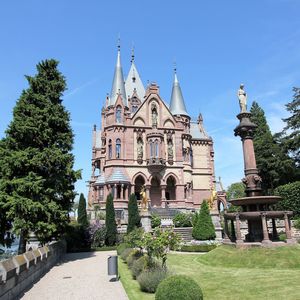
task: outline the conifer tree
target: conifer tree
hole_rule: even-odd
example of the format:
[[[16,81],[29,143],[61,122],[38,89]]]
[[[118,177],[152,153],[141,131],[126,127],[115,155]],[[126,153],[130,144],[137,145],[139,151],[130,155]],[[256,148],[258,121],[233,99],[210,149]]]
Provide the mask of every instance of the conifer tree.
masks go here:
[[[87,214],[86,207],[86,200],[83,194],[81,193],[80,195],[78,207],[78,217],[77,219],[78,223],[84,226],[87,226],[88,224]]]
[[[131,194],[130,197],[128,205],[128,220],[127,233],[131,232],[133,230],[137,227],[140,227],[140,218],[138,209],[137,200],[135,194]]]
[[[69,220],[68,213],[75,195],[74,186],[76,179],[80,178],[80,172],[73,171],[74,157],[71,152],[73,143],[73,135],[70,125],[70,116],[62,104],[62,95],[66,88],[65,78],[57,69],[58,62],[52,59],[43,61],[37,65],[37,73],[34,77],[26,76],[29,84],[28,89],[23,91],[13,111],[13,119],[6,131],[6,135],[0,144],[0,211],[5,210],[5,218],[13,227],[13,232],[20,236],[20,241],[19,253],[24,252],[26,243],[29,233],[33,232],[42,243],[62,234]]]
[[[265,194],[272,194],[275,187],[281,184],[284,184],[292,180],[295,172],[295,167],[291,158],[287,155],[284,152],[276,142],[272,135],[265,116],[263,109],[259,106],[257,102],[253,102],[250,111],[252,114],[251,119],[257,126],[254,135],[254,139],[253,139],[255,151],[257,166],[260,175],[262,179],[262,188]]]
[[[192,236],[197,240],[210,240],[215,239],[216,235],[215,233],[215,229],[213,224],[209,209],[207,202],[208,201],[203,201],[201,205],[201,208],[198,216],[197,221],[192,231]]]
[[[106,245],[111,246],[115,244],[116,243],[117,235],[117,229],[115,219],[115,213],[112,194],[110,194],[107,196],[106,205],[106,217],[105,221],[106,229],[106,236],[105,241]]]
[[[286,125],[282,133],[283,137],[282,142],[289,154],[291,154],[298,168],[300,168],[300,88],[293,87],[294,95],[293,100],[286,105],[288,112],[291,113],[291,116],[282,120],[286,122]]]

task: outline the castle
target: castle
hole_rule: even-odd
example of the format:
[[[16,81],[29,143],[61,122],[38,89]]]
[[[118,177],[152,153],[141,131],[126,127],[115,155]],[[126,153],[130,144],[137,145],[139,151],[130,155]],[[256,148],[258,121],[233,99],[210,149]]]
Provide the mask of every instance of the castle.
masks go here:
[[[111,91],[101,112],[101,127],[99,131],[94,125],[93,135],[92,158],[92,174],[89,183],[88,203],[90,209],[96,208],[105,209],[106,196],[112,192],[116,216],[122,223],[126,223],[127,217],[128,200],[131,193],[134,193],[139,201],[141,189],[145,189],[150,209],[161,208],[178,209],[182,211],[193,211],[199,208],[204,199],[209,199],[215,189],[214,158],[213,140],[205,131],[201,113],[196,122],[192,120],[187,110],[175,68],[170,106],[160,97],[158,84],[150,83],[145,89],[136,67],[133,54],[129,72],[125,82],[121,64],[120,46],[118,48],[117,59]]]

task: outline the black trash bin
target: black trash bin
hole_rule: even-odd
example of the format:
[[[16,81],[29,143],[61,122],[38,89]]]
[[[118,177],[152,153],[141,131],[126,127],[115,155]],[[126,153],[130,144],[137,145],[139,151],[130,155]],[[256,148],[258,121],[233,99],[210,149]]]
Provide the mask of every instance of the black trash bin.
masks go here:
[[[118,280],[118,256],[116,255],[112,255],[108,257],[108,275],[116,275],[116,280]]]

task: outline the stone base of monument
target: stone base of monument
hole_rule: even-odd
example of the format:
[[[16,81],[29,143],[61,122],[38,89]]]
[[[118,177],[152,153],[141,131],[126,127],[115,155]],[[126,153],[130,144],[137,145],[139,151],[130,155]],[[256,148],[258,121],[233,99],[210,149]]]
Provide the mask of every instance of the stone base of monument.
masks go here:
[[[140,212],[141,222],[142,228],[143,228],[145,232],[150,232],[152,228],[151,227],[151,213],[149,211],[145,211],[141,210]]]
[[[219,212],[214,210],[215,211],[211,211],[210,213],[212,220],[213,223],[215,228],[216,238],[215,240],[218,241],[222,241],[222,229],[220,221],[220,217]]]

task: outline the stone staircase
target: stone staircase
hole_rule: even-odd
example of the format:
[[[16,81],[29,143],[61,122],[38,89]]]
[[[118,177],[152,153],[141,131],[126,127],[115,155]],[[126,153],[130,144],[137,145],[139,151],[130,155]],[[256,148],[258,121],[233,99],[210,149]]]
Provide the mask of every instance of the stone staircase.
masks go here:
[[[184,242],[189,242],[193,239],[192,236],[192,227],[184,227],[180,228],[178,227],[173,229],[175,233],[176,233],[181,237]]]

